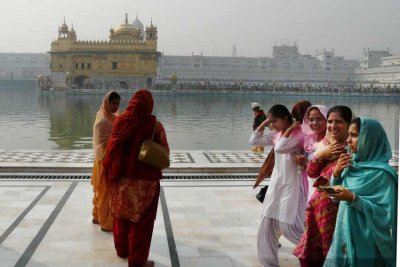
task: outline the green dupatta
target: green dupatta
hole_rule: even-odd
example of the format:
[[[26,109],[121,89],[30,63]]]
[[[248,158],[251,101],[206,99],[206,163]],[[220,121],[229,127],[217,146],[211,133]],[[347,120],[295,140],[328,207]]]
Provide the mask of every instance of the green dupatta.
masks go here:
[[[387,164],[392,157],[392,151],[384,129],[378,121],[368,118],[360,118],[361,120],[357,151],[353,156],[353,164],[343,172],[342,179],[335,179],[334,184],[341,184],[356,194],[357,198],[354,202],[340,201],[338,216],[332,244],[324,266],[395,266],[396,254],[396,244],[397,228],[396,224],[397,210],[397,175],[393,168]]]

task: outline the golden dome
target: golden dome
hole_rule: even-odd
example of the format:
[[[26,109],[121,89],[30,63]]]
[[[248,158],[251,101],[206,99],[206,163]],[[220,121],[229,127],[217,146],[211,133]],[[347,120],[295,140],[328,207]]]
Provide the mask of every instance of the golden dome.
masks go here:
[[[134,27],[135,26],[129,25],[124,24],[119,26],[118,26],[114,28],[114,33],[115,35],[122,34],[137,34],[137,33],[139,30]]]
[[[139,37],[141,34],[140,30],[128,23],[128,14],[126,14],[125,22],[122,24],[118,26],[113,29],[113,32],[110,31],[112,36],[119,39],[131,39],[131,38],[135,39],[139,38]]]

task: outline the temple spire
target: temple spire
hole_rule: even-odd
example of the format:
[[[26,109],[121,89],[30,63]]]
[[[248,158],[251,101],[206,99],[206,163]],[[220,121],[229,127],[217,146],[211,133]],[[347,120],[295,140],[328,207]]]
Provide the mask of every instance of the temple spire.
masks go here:
[[[125,16],[125,24],[128,25],[128,13],[126,13]]]

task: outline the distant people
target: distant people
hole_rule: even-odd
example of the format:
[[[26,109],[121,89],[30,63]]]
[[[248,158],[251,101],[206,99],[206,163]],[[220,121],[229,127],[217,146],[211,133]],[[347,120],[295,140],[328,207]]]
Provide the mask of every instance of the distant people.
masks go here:
[[[305,135],[304,146],[305,155],[298,155],[297,160],[301,169],[306,169],[308,162],[312,160],[315,155],[315,151],[319,143],[324,139],[326,135],[327,125],[327,116],[328,108],[323,105],[313,105],[307,109],[304,117],[302,126],[302,130]],[[314,183],[317,178],[312,178],[307,175],[307,183],[308,187],[307,194],[307,201],[309,201],[311,197],[315,190]]]
[[[103,176],[103,167],[102,162],[105,155],[105,151],[108,140],[111,134],[112,129],[120,103],[121,98],[119,94],[115,92],[108,92],[104,98],[101,107],[97,113],[93,128],[93,140],[94,162],[91,179],[94,194],[93,199],[93,208],[92,213],[93,217],[92,222],[95,224],[100,224],[102,230],[107,231],[111,231],[113,226],[113,217],[109,209],[109,204],[111,189],[106,184],[106,182]]]
[[[106,156],[103,162],[106,181],[113,186],[113,195],[110,202],[110,207],[115,217],[113,232],[116,251],[118,256],[123,258],[128,257],[129,266],[143,266],[147,267],[154,266],[154,261],[148,261],[148,257],[157,210],[160,191],[160,180],[162,176],[161,170],[138,161],[138,154],[142,143],[147,139],[151,138],[155,130],[154,141],[169,149],[165,131],[163,126],[152,113],[154,103],[152,95],[148,90],[138,90],[131,99],[125,112],[120,115],[115,122],[106,150]]]
[[[308,266],[317,267],[323,265],[331,244],[334,231],[338,208],[338,204],[333,201],[325,192],[315,190],[308,203],[305,214],[305,231],[295,249],[293,254],[298,257],[302,267]],[[339,157],[345,150],[348,133],[348,129],[352,119],[352,112],[350,108],[346,106],[337,106],[330,108],[327,114],[327,136],[320,142],[315,152],[314,158],[308,163],[307,170],[308,176],[314,178],[320,177],[315,181],[314,186],[329,184],[329,180],[336,165]]]
[[[268,112],[267,118],[253,133],[250,139],[250,144],[257,146],[273,145],[275,153],[275,162],[271,177],[270,185],[266,193],[263,208],[262,217],[258,233],[257,244],[258,257],[260,262],[263,266],[279,266],[278,255],[279,238],[280,234],[296,245],[304,229],[304,218],[306,199],[302,185],[301,176],[298,172],[295,160],[297,154],[303,153],[303,142],[304,136],[300,129],[300,122],[293,122],[292,116],[285,106],[281,105],[274,105]],[[264,130],[269,125],[274,129],[263,135]]]
[[[392,151],[386,134],[381,124],[373,118],[357,118],[350,124],[348,142],[352,155],[345,153],[341,155],[333,172],[332,184],[339,193],[327,193],[340,202],[335,231],[330,249],[324,266],[340,267],[349,266],[361,267],[366,266],[396,266],[396,245],[397,229],[396,225],[398,176],[392,167],[387,164],[392,157]]]
[[[262,122],[266,120],[266,115],[262,109],[261,109],[259,104],[255,102],[253,102],[250,104],[254,114],[253,123],[253,131],[257,129]],[[262,146],[253,146],[252,149],[253,153],[254,152],[262,153],[264,151],[264,147]]]

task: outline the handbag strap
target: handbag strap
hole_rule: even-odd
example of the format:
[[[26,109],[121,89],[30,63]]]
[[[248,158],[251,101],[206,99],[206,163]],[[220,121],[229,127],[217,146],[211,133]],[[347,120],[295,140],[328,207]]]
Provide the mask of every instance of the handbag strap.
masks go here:
[[[153,130],[153,131],[152,135],[151,140],[153,140],[155,132],[158,122],[158,121],[157,119]]]

